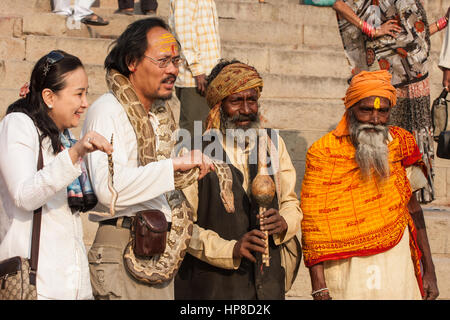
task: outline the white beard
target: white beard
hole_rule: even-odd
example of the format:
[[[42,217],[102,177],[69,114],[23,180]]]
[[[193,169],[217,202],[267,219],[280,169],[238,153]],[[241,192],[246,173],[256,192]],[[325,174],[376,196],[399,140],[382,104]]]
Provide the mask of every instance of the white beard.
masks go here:
[[[349,118],[350,126],[349,125],[351,137],[356,149],[355,155],[355,159],[361,170],[363,177],[369,178],[371,174],[371,169],[373,168],[375,172],[380,178],[388,178],[390,173],[389,162],[389,150],[387,145],[388,133],[388,127],[381,125],[375,125],[359,123],[355,118],[351,120],[352,114]],[[369,131],[369,129],[372,129],[376,131]]]
[[[234,123],[239,116],[233,117],[229,117],[224,113],[223,109],[220,109],[221,123],[221,132],[229,138],[233,138],[239,145],[243,146],[248,144],[250,140],[255,140],[258,134],[258,130],[260,127],[260,119],[259,112],[255,115],[255,119],[246,126],[244,127],[238,126]]]

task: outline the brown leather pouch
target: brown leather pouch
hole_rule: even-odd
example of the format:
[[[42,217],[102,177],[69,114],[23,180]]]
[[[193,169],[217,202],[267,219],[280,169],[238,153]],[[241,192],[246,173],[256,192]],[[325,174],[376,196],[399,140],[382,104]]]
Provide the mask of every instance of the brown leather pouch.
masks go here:
[[[133,230],[134,234],[133,245],[134,254],[140,258],[150,258],[155,255],[161,254],[164,252],[166,245],[166,239],[168,227],[167,221],[163,212],[153,209],[146,210],[137,212],[133,224]]]

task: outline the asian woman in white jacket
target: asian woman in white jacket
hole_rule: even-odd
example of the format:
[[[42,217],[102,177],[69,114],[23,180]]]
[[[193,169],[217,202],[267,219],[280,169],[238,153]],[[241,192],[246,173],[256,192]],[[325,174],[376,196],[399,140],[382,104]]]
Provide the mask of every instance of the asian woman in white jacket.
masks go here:
[[[37,280],[38,299],[92,299],[92,294],[87,257],[84,244],[80,212],[89,210],[96,204],[97,200],[89,185],[89,178],[84,168],[82,159],[85,154],[98,150],[109,154],[113,151],[112,147],[104,137],[93,131],[86,133],[80,141],[74,140],[69,129],[78,126],[81,116],[87,108],[88,79],[84,68],[79,58],[56,49],[40,59],[34,67],[28,88],[25,88],[24,96],[8,107],[7,113],[0,123],[0,195],[3,208],[0,207],[0,261],[15,256],[29,257],[31,249],[31,238],[33,211],[42,206],[42,215]],[[38,171],[37,166],[40,144],[41,138],[44,167]]]

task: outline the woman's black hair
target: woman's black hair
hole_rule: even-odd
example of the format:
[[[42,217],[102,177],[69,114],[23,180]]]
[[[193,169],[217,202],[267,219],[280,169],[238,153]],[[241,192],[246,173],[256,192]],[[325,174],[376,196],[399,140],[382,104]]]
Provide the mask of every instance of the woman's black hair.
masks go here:
[[[29,86],[29,92],[25,97],[18,100],[11,104],[8,108],[6,114],[14,112],[21,112],[27,114],[33,121],[42,133],[40,137],[42,139],[46,137],[50,138],[53,150],[55,154],[61,150],[60,131],[54,122],[50,117],[48,113],[49,110],[42,97],[42,91],[47,88],[51,90],[55,93],[65,88],[66,84],[65,78],[67,74],[83,66],[79,58],[60,50],[55,50],[39,59],[32,71]],[[53,55],[59,56],[59,60],[52,60]]]
[[[114,69],[127,77],[129,76],[130,72],[128,68],[129,64],[135,61],[138,62],[142,60],[146,51],[148,46],[147,39],[147,34],[149,30],[155,27],[162,27],[170,32],[170,29],[166,23],[160,18],[153,17],[150,18],[138,20],[129,25],[126,29],[111,45],[113,46],[105,60],[104,66],[106,70]]]

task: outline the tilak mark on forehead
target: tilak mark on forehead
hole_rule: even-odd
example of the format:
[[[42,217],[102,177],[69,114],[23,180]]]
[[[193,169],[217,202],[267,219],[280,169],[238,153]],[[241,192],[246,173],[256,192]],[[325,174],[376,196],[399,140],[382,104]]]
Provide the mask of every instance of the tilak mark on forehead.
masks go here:
[[[380,107],[381,102],[380,104],[380,98],[378,97],[376,97],[374,101],[374,109],[379,109]]]
[[[160,52],[163,53],[170,52],[175,55],[175,49],[177,46],[176,40],[174,36],[170,33],[164,33],[159,37],[157,42],[155,43],[160,46]]]

